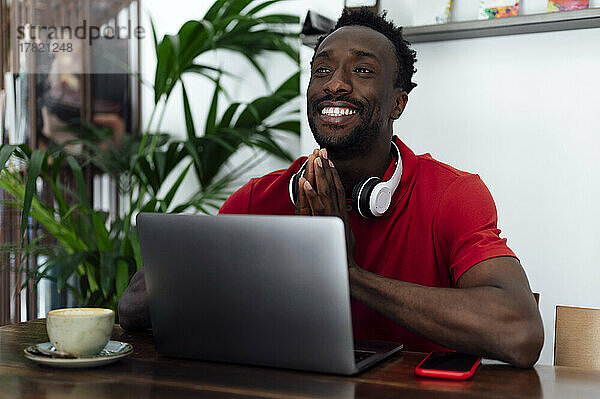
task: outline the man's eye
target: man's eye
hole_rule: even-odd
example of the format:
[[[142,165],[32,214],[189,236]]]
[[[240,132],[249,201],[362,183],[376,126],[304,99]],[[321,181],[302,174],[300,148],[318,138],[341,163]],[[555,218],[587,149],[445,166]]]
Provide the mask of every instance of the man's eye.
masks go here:
[[[362,67],[357,67],[359,68],[355,68],[355,72],[360,73],[372,73],[372,71],[370,69]]]
[[[317,68],[316,68],[315,72],[318,73],[328,73],[330,72],[329,68],[321,67]]]

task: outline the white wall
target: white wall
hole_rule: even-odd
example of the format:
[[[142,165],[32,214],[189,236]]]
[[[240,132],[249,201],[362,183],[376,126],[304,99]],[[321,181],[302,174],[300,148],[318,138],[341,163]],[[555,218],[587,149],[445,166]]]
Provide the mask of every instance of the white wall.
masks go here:
[[[600,236],[597,232],[597,224],[600,219],[600,169],[595,161],[600,145],[600,29],[581,30],[415,44],[418,59],[415,80],[419,85],[410,96],[407,109],[395,126],[395,132],[417,153],[429,152],[436,158],[462,169],[479,174],[489,187],[496,201],[500,227],[510,246],[518,255],[529,278],[533,291],[541,294],[540,307],[545,328],[545,343],[539,363],[552,365],[555,305],[559,304],[600,307],[600,291],[597,285],[600,280]],[[410,23],[413,11],[401,7],[414,5],[413,0],[381,0],[382,7],[392,19]],[[531,0],[527,6],[530,12],[538,12],[539,0]],[[303,133],[303,144],[311,135],[307,128]],[[464,20],[465,7],[457,17]]]

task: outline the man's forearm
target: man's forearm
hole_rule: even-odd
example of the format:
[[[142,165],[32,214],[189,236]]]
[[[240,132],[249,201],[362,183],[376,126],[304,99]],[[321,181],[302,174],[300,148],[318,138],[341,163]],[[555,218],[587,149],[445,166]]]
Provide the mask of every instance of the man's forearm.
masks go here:
[[[543,331],[537,309],[531,309],[516,300],[514,295],[502,288],[491,286],[455,289],[447,288],[427,287],[382,277],[358,268],[350,268],[351,295],[356,299],[395,322],[441,345],[454,350],[500,359],[520,367],[529,367],[537,360],[543,339]]]
[[[122,327],[127,330],[139,330],[151,328],[151,321],[145,286],[145,277],[142,269],[137,272],[132,278],[129,285],[120,298],[118,308],[119,322]]]

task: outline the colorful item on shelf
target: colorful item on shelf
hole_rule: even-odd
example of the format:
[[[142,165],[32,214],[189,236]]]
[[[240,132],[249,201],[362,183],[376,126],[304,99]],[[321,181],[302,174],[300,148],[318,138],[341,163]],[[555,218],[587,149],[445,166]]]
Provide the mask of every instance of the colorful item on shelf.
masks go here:
[[[547,12],[566,11],[572,10],[585,9],[589,7],[589,0],[548,0]]]
[[[480,0],[480,8],[479,19],[490,19],[507,17],[516,16],[519,14],[519,10],[520,0]]]
[[[414,26],[441,24],[447,23],[451,10],[452,4],[452,0],[428,0],[418,2],[416,6],[414,21]]]

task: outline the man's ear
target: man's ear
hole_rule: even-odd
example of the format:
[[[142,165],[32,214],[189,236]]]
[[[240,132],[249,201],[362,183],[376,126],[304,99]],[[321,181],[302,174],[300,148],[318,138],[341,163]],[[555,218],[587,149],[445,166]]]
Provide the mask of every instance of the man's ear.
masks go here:
[[[404,91],[399,88],[395,90],[395,102],[390,117],[394,120],[399,119],[405,108],[407,104],[408,100],[408,94]]]

